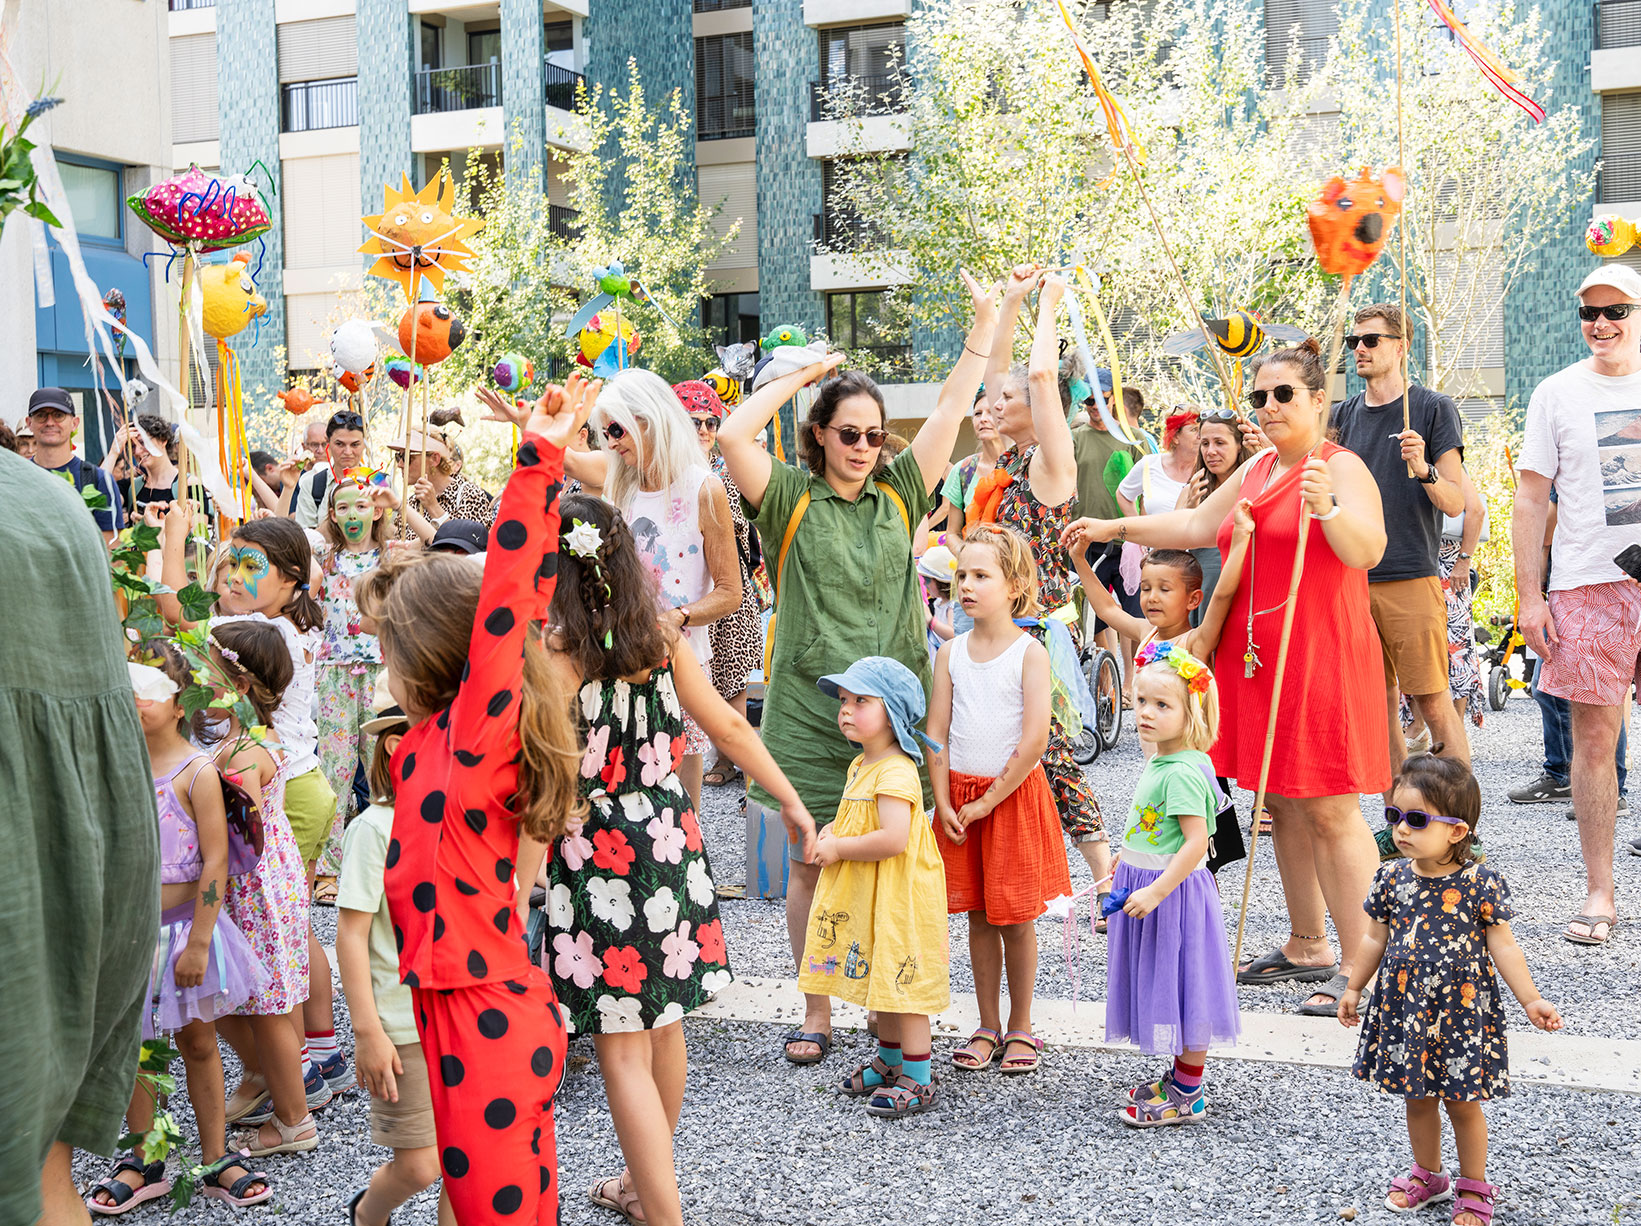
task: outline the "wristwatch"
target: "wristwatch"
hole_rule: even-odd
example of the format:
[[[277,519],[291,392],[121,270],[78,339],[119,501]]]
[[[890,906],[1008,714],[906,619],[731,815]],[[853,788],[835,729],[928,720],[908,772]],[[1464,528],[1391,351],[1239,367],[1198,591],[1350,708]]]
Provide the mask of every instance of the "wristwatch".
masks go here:
[[[1434,464],[1427,464],[1427,475],[1416,478],[1421,484],[1433,484],[1438,481],[1439,475]]]

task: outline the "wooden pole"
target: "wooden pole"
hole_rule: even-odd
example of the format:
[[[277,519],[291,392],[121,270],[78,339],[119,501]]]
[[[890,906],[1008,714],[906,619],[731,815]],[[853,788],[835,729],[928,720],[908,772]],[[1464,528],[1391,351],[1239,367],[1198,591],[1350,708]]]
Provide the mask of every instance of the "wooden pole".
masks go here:
[[[1398,226],[1400,289],[1400,308],[1402,320],[1403,344],[1401,368],[1404,431],[1410,429],[1410,387],[1409,374],[1412,334],[1407,311],[1407,263],[1406,224]],[[1398,161],[1406,183],[1410,177],[1406,165],[1402,87],[1403,76],[1400,7],[1400,0],[1393,0],[1396,61],[1396,90]],[[1408,477],[1416,479],[1423,476],[1411,463],[1406,465]],[[1404,194],[1404,212],[1406,208],[1406,198]]]

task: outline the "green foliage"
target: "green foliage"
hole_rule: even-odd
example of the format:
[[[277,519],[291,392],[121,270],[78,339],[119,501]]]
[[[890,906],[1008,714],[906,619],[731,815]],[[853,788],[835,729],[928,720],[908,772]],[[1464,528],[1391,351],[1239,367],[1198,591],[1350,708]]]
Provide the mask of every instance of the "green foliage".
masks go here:
[[[37,146],[24,136],[33,119],[60,102],[58,98],[40,98],[29,106],[21,123],[8,135],[5,124],[0,122],[0,225],[8,214],[19,210],[53,227],[59,227],[61,223],[38,197],[39,189],[38,178],[30,156]]]

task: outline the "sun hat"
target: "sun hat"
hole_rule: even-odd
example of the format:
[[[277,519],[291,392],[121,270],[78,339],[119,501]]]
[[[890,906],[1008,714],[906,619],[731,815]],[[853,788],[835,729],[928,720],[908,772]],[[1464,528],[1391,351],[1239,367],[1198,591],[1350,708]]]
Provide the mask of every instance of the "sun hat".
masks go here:
[[[830,697],[837,698],[841,689],[857,695],[876,697],[883,701],[898,743],[903,751],[917,763],[924,760],[919,740],[938,752],[942,747],[916,728],[926,713],[926,699],[922,685],[914,673],[898,661],[888,657],[872,656],[859,659],[843,673],[823,676],[817,680],[817,687]]]
[[[371,717],[361,723],[360,730],[367,735],[378,735],[401,725],[408,725],[408,718],[402,708],[392,696],[388,683],[388,670],[384,666],[378,673],[370,707]]]
[[[410,430],[405,437],[390,441],[387,445],[388,450],[402,452],[406,451],[416,454],[431,453],[448,459],[450,452],[447,443],[439,435],[430,433],[425,435],[418,430]]]
[[[950,549],[940,543],[928,548],[918,561],[917,568],[919,574],[939,582],[950,584],[954,581],[957,561]]]

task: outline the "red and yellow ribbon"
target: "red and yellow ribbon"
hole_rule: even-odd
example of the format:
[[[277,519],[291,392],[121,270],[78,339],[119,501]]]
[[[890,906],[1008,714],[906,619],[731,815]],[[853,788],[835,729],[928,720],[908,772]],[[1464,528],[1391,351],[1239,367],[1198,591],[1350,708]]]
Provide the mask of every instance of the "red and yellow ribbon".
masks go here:
[[[1544,109],[1530,97],[1516,86],[1521,78],[1500,60],[1497,54],[1476,38],[1443,0],[1429,0],[1430,6],[1442,22],[1455,36],[1460,44],[1492,86],[1505,97],[1520,107],[1538,123],[1542,123],[1546,116]]]
[[[1120,105],[1106,87],[1075,25],[1071,14],[1064,0],[1056,0],[1060,15],[1071,37],[1073,45],[1103,111],[1114,150],[1120,157],[1126,149],[1140,166],[1146,163],[1146,151],[1134,135],[1125,114]],[[1101,183],[1102,187],[1111,181],[1109,177]]]

